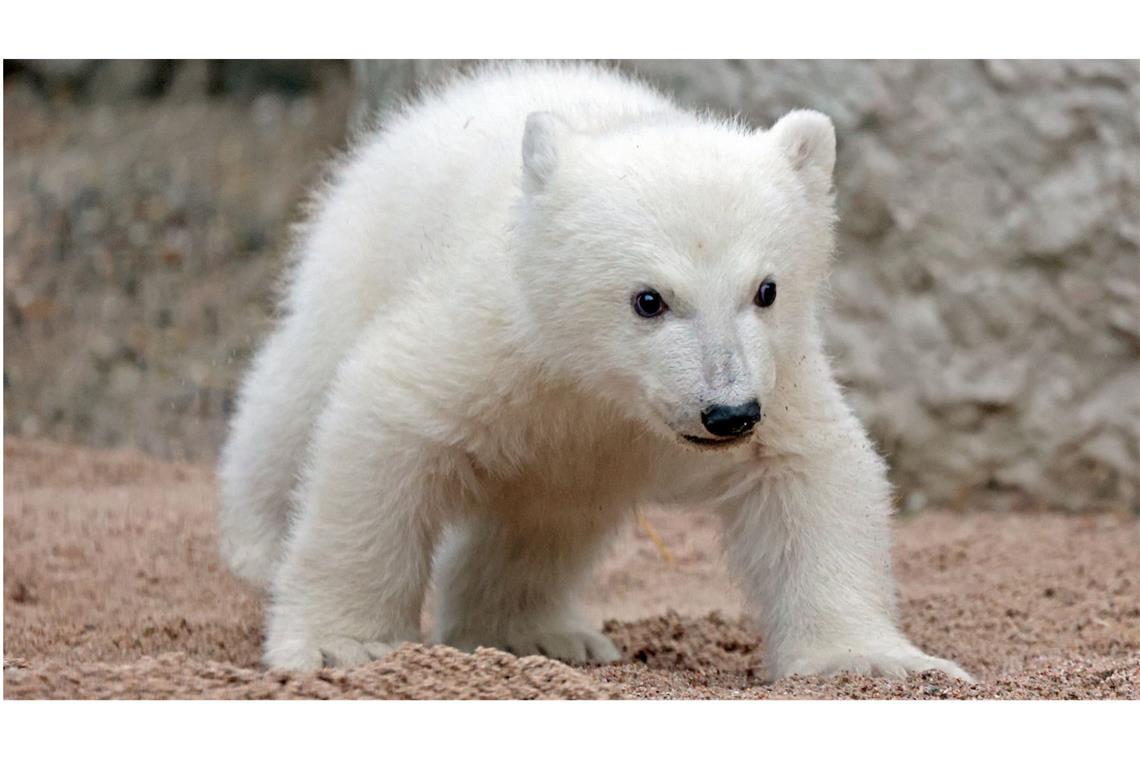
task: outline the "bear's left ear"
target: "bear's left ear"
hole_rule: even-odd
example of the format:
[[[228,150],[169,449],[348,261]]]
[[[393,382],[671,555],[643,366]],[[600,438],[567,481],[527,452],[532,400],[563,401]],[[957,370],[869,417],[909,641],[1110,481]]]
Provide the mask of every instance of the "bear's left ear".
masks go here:
[[[769,136],[803,180],[808,188],[821,194],[826,194],[832,190],[834,165],[836,158],[836,139],[834,127],[829,117],[816,111],[808,110],[794,110],[782,117],[769,131]]]

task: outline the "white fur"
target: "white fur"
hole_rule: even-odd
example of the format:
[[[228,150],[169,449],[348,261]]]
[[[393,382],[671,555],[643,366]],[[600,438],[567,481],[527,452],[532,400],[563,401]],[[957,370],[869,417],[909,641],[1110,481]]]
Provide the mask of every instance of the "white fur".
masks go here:
[[[896,628],[889,557],[889,489],[882,462],[840,394],[824,353],[818,321],[822,289],[833,250],[831,179],[836,144],[830,121],[815,112],[794,112],[765,133],[687,113],[642,85],[594,67],[529,65],[485,69],[399,112],[358,148],[330,187],[303,241],[280,326],[254,361],[221,464],[223,551],[236,572],[272,588],[265,656],[268,665],[302,669],[367,661],[419,636],[420,611],[433,566],[439,598],[434,639],[469,649],[483,644],[577,661],[611,661],[617,650],[575,612],[574,596],[607,538],[641,502],[704,506],[724,514],[728,553],[760,616],[772,676],[853,670],[894,676],[929,668],[967,677],[955,664],[924,655]],[[711,404],[737,405],[756,397],[765,416],[750,437],[730,447],[700,448],[680,436],[704,436],[699,411]],[[656,288],[670,308],[656,320],[636,316],[630,301],[643,288]],[[777,281],[777,303],[761,310],[752,299],[764,277]]]

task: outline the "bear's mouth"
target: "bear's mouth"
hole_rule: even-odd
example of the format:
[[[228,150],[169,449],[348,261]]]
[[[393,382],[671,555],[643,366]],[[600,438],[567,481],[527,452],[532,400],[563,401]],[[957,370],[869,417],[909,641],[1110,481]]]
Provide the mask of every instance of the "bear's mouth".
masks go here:
[[[734,446],[749,440],[751,436],[748,433],[740,436],[725,438],[708,438],[696,436],[686,435],[681,436],[684,440],[690,443],[703,448],[717,448]]]

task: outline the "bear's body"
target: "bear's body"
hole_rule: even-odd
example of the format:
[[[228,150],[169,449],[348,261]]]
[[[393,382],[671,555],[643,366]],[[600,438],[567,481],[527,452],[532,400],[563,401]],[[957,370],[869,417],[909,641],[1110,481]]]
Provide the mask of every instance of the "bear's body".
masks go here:
[[[893,675],[932,667],[965,676],[953,663],[925,656],[895,627],[889,556],[889,490],[882,462],[839,394],[821,344],[819,295],[832,251],[834,134],[819,114],[793,113],[766,133],[687,114],[658,93],[609,72],[582,66],[506,66],[486,69],[403,110],[359,147],[327,191],[301,245],[280,326],[255,358],[221,464],[223,554],[239,574],[272,587],[265,656],[268,665],[307,669],[366,661],[419,636],[420,607],[432,572],[439,592],[434,639],[463,648],[486,645],[580,661],[610,661],[618,655],[612,644],[576,614],[572,598],[606,539],[642,503],[704,506],[724,515],[729,557],[761,615],[772,676],[852,669]],[[761,283],[779,283],[779,299],[762,303]]]

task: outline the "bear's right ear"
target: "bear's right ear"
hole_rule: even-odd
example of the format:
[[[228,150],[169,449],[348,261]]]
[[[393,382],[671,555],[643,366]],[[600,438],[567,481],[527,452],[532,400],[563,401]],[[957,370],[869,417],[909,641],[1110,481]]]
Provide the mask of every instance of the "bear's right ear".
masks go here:
[[[550,112],[532,112],[527,118],[523,139],[522,150],[524,173],[524,186],[530,191],[542,189],[548,182],[556,169],[559,157],[558,148],[562,138],[571,129],[564,119]]]
[[[822,113],[810,110],[793,110],[777,121],[768,133],[793,168],[809,188],[823,194],[831,191],[833,180],[833,173],[836,157],[836,139],[834,127],[830,119]]]

